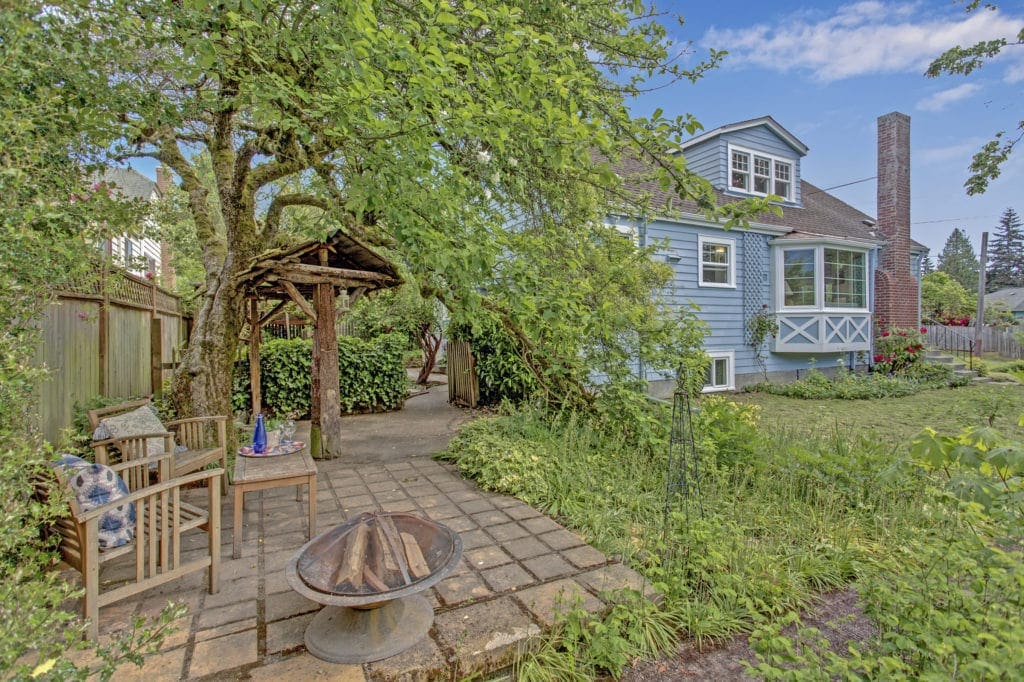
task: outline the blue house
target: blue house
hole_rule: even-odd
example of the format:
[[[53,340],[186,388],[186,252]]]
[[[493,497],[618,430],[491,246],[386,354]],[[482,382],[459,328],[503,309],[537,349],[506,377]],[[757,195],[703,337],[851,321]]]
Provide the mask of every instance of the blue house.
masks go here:
[[[633,191],[651,196],[654,216],[611,216],[608,220],[620,230],[634,235],[640,245],[660,245],[658,256],[674,266],[675,278],[669,294],[677,306],[696,305],[710,330],[704,348],[712,360],[705,391],[733,390],[763,379],[747,323],[757,314],[772,313],[780,331],[762,350],[769,377],[778,380],[795,377],[800,370],[869,364],[876,326],[917,326],[919,322],[919,279],[921,262],[928,249],[910,239],[909,144],[909,117],[895,112],[879,118],[878,218],[870,217],[803,179],[800,165],[809,148],[769,115],[716,128],[681,144],[689,168],[711,182],[720,204],[750,197],[777,196],[782,215],[764,214],[745,227],[728,230],[704,218],[695,205],[659,188],[639,162],[624,162],[619,171]],[[644,373],[656,393],[668,387],[674,378],[649,371]]]

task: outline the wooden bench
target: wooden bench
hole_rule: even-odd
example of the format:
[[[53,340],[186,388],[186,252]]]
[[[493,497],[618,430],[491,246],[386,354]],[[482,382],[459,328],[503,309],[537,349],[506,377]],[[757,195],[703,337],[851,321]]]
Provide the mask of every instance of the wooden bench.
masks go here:
[[[84,617],[90,620],[86,635],[94,641],[98,636],[99,608],[198,570],[207,570],[209,593],[217,593],[219,586],[221,507],[220,487],[212,480],[224,473],[218,468],[179,477],[166,478],[173,455],[160,455],[135,459],[110,466],[129,486],[129,495],[86,511],[82,509],[74,495],[69,493],[69,514],[55,523],[50,530],[60,536],[60,551],[65,563],[81,573],[85,591],[82,607]],[[99,543],[99,518],[108,510],[130,503],[135,504],[136,518],[133,540],[127,544],[101,551]],[[134,561],[133,579],[101,591],[100,568],[121,557]],[[181,563],[181,534],[195,529],[208,533],[207,553],[204,557]],[[183,487],[204,481],[208,490],[206,509],[181,501]],[[36,491],[41,496],[50,495],[50,486],[65,484],[66,474],[58,468],[50,481],[39,480]],[[150,474],[154,470],[161,472],[160,481],[152,483]]]
[[[224,472],[221,481],[221,492],[227,494],[227,455],[226,416],[208,416],[175,420],[165,424],[166,433],[152,434],[148,437],[164,438],[164,452],[173,453],[170,476],[177,477],[202,469],[211,464],[217,464]],[[151,400],[147,398],[116,405],[89,410],[87,414],[93,433],[103,419],[121,415],[151,404]],[[97,463],[107,464],[109,457],[108,447],[112,445],[121,449],[118,444],[127,440],[123,437],[91,442]],[[187,447],[185,451],[174,453],[174,444]],[[122,462],[126,459],[122,453]]]

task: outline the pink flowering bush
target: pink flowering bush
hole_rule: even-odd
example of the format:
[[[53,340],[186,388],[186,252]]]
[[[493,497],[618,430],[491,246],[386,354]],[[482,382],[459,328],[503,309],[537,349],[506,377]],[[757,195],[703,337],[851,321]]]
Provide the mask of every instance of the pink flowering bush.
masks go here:
[[[875,372],[886,374],[894,374],[903,372],[920,361],[924,354],[924,335],[927,329],[907,329],[894,327],[881,332],[875,343],[876,352],[873,358]]]

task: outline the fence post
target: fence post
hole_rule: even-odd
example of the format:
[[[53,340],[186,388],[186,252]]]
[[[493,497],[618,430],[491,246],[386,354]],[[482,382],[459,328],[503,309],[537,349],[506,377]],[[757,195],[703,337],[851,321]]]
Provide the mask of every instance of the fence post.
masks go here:
[[[152,394],[156,397],[162,396],[163,372],[163,349],[162,320],[155,316],[151,318],[150,333],[151,351],[150,355],[151,363],[151,384]]]
[[[108,338],[109,334],[108,325],[108,310],[110,303],[110,298],[108,288],[107,265],[104,261],[101,265],[100,276],[100,283],[101,299],[99,303],[98,320],[99,385],[98,386],[100,396],[106,396],[107,382],[108,352]]]

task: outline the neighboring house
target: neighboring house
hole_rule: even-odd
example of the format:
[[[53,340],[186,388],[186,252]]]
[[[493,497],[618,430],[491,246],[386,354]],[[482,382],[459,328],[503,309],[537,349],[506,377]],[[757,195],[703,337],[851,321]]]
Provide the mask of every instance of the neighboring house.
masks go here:
[[[112,262],[139,276],[158,279],[165,288],[173,288],[173,269],[170,264],[170,246],[148,237],[130,237],[126,235],[118,235],[104,242],[103,248]],[[118,195],[130,200],[157,201],[166,189],[169,179],[162,167],[157,169],[158,180],[154,182],[131,168],[119,168],[113,167],[107,169],[103,174],[100,182],[112,187]]]
[[[1004,302],[1012,313],[1015,319],[1019,322],[1024,321],[1024,288],[1015,287],[1001,289],[986,295],[986,303],[995,302]]]
[[[801,161],[809,148],[769,116],[724,126],[700,135],[680,145],[690,169],[710,181],[721,204],[753,196],[779,195],[782,215],[765,214],[746,227],[727,230],[703,217],[694,204],[662,190],[639,162],[624,162],[619,170],[632,190],[650,195],[656,214],[649,217],[611,216],[608,220],[620,230],[632,232],[641,245],[663,244],[657,256],[674,265],[675,281],[670,294],[680,308],[694,303],[711,330],[704,347],[713,360],[707,378],[706,391],[731,390],[762,380],[747,326],[749,320],[763,310],[774,314],[780,333],[765,344],[766,365],[770,378],[786,379],[809,367],[830,368],[869,363],[876,325],[916,327],[919,322],[919,281],[921,262],[928,249],[910,239],[909,146],[909,117],[894,112],[878,119],[878,214],[877,221],[801,178]],[[646,376],[655,392],[663,392],[674,378],[647,371]]]

